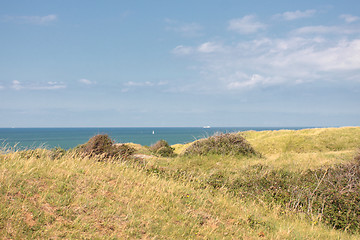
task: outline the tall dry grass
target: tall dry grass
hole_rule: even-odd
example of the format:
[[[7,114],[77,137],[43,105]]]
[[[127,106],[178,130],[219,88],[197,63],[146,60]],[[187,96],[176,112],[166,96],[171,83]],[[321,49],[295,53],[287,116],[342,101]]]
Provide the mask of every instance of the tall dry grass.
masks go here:
[[[74,151],[57,152],[41,149],[15,152],[4,152],[0,154],[0,236],[4,239],[47,239],[54,238],[77,239],[83,238],[92,239],[256,239],[359,239],[359,234],[351,234],[333,229],[322,222],[310,221],[305,214],[288,211],[279,205],[267,203],[261,199],[242,197],[232,193],[223,183],[232,181],[248,168],[261,164],[270,169],[281,169],[303,160],[290,157],[295,157],[296,152],[277,166],[275,160],[269,160],[271,151],[263,156],[241,157],[213,155],[205,156],[181,156],[174,158],[151,158],[140,161],[134,158],[116,162],[112,161],[99,162],[96,158],[82,157]],[[337,163],[337,151],[330,150],[334,153],[321,151],[320,154],[330,154],[330,165]],[[302,152],[301,154],[315,154],[311,157],[316,160],[316,152]],[[258,134],[257,139],[263,138],[265,142],[271,140]],[[339,151],[351,151],[352,146]],[[249,141],[252,145],[255,138],[249,137]],[[261,146],[254,144],[256,151]],[[306,161],[299,165],[308,165]]]

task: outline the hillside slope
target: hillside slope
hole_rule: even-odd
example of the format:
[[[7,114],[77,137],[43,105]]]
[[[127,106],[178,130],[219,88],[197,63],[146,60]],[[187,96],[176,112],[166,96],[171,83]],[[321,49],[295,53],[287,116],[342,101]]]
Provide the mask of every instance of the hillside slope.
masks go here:
[[[95,159],[80,157],[73,149],[54,158],[53,151],[40,149],[0,154],[0,237],[6,239],[43,239],[56,238],[77,239],[81,238],[94,239],[260,239],[359,239],[359,233],[350,234],[341,230],[336,230],[315,216],[311,218],[305,213],[291,211],[280,204],[267,202],[261,195],[244,196],[241,188],[234,189],[234,183],[247,172],[248,180],[258,178],[278,169],[297,173],[300,165],[303,171],[310,168],[322,167],[324,159],[328,159],[326,165],[351,162],[356,151],[356,146],[360,146],[360,128],[341,128],[335,129],[267,132],[250,132],[242,133],[248,140],[263,156],[240,157],[215,155],[201,156],[180,156],[172,158],[154,157],[143,159],[135,158],[119,162],[108,161],[100,162]],[[146,155],[146,148],[139,148]],[[309,161],[321,161],[309,165]]]

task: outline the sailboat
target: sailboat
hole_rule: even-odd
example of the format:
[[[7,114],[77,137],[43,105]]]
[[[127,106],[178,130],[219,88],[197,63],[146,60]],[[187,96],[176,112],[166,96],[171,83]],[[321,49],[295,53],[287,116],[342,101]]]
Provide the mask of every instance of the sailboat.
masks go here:
[[[152,131],[153,136],[155,133],[155,131]]]

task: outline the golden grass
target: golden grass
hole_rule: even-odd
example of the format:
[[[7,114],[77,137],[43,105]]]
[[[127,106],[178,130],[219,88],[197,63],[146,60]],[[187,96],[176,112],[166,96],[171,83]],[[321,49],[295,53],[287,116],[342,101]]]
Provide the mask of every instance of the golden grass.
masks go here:
[[[246,138],[255,149],[264,154],[283,153],[294,152],[298,153],[313,152],[340,151],[345,150],[354,150],[360,146],[360,127],[343,127],[341,128],[322,128],[314,129],[292,130],[264,131],[259,132],[251,131],[245,132],[243,133]]]
[[[300,218],[293,215],[282,215],[278,209],[271,209],[252,202],[247,202],[231,196],[224,192],[195,188],[191,183],[161,178],[156,175],[147,174],[135,166],[124,163],[102,163],[69,155],[54,161],[46,157],[46,151],[39,150],[40,157],[21,158],[19,152],[2,156],[0,172],[1,194],[0,236],[11,239],[28,238],[113,238],[118,239],[131,238],[196,239],[213,238],[242,238],[253,239],[262,234],[269,239],[317,238],[321,237],[352,238],[351,236],[319,225],[315,226],[310,225]]]
[[[183,154],[185,152],[186,148],[190,146],[193,143],[188,143],[184,144],[176,144],[171,146],[174,148],[174,153],[179,154]]]
[[[359,234],[351,235],[341,231],[337,231],[317,222],[310,222],[304,215],[287,212],[280,208],[234,196],[223,189],[215,189],[198,184],[200,180],[209,176],[215,171],[224,171],[230,175],[255,164],[263,164],[273,168],[284,168],[294,170],[313,168],[349,161],[359,142],[360,128],[345,128],[324,130],[300,130],[301,137],[296,137],[296,131],[258,132],[248,132],[244,133],[250,143],[263,153],[264,157],[241,158],[218,156],[163,158],[150,158],[139,165],[131,161],[121,162],[98,162],[93,159],[81,158],[69,151],[59,159],[51,160],[47,150],[40,150],[0,154],[0,239],[54,239],[58,238],[77,239],[243,239],[359,239]],[[188,175],[184,178],[170,177],[171,173],[183,171]],[[341,146],[338,151],[327,146],[337,139],[342,140],[334,146]],[[298,139],[306,139],[300,152],[293,143],[300,143]],[[147,170],[153,168],[164,170],[165,176]],[[136,145],[139,152],[146,153],[146,149]],[[317,142],[318,138],[323,140],[324,148]],[[183,147],[178,145],[176,149],[179,153]],[[326,140],[326,135],[335,140]]]

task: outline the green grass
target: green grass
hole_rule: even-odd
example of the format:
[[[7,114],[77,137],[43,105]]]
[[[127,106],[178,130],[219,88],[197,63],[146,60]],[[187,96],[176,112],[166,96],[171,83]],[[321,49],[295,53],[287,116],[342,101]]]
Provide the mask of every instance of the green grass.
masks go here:
[[[54,158],[51,151],[41,149],[29,151],[4,153],[0,155],[0,239],[47,239],[52,238],[81,239],[230,239],[360,239],[360,234],[356,232],[352,234],[342,230],[336,230],[316,216],[309,218],[308,214],[282,207],[280,203],[268,201],[263,195],[253,196],[241,196],[230,189],[235,180],[246,176],[260,179],[271,171],[284,171],[293,174],[302,174],[308,170],[330,167],[351,162],[360,144],[360,128],[339,128],[337,129],[320,129],[293,131],[271,131],[242,133],[248,141],[263,156],[223,156],[214,154],[202,156],[179,156],[171,158],[159,157],[145,158],[140,161],[137,157],[124,161],[110,161],[100,162],[90,157],[81,157],[71,150]],[[136,153],[151,155],[150,151],[143,147],[136,145]],[[179,155],[184,146],[173,146]],[[251,175],[250,169],[255,169],[259,175]]]

